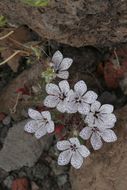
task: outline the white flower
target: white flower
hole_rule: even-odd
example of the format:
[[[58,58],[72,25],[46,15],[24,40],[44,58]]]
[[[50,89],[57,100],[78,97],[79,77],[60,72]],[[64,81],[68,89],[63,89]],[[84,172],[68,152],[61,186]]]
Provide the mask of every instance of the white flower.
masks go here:
[[[103,144],[102,139],[106,142],[113,142],[117,140],[117,136],[115,134],[113,130],[110,129],[113,128],[113,125],[110,125],[96,126],[97,125],[93,126],[92,125],[90,126],[84,127],[80,133],[79,135],[82,139],[86,140],[90,138],[90,141],[92,146],[94,150],[97,150],[101,148]]]
[[[24,130],[29,133],[35,133],[35,137],[38,139],[45,135],[47,133],[52,133],[54,130],[54,123],[51,119],[51,116],[49,111],[45,111],[41,112],[41,113],[35,110],[31,109],[28,110],[28,115],[30,116],[31,120],[25,125]]]
[[[80,144],[79,140],[77,139],[79,138],[71,138],[67,141],[68,140],[64,140],[57,142],[57,146],[58,150],[62,151],[64,152],[61,152],[58,158],[58,165],[66,165],[70,162],[73,167],[77,169],[79,169],[81,166],[83,162],[83,156],[85,159],[88,155],[89,157],[90,152],[87,148],[86,146]]]
[[[95,102],[98,96],[94,91],[87,91],[87,87],[85,82],[81,80],[76,83],[74,87],[74,91],[70,91],[68,95],[68,100],[67,109],[68,113],[76,113],[78,111],[80,113],[85,115],[89,113],[90,109],[90,105],[88,104],[91,104]]]
[[[58,86],[54,84],[50,83],[46,85],[46,91],[49,95],[45,98],[44,103],[44,104],[46,107],[55,108],[55,107],[59,110],[57,111],[64,112],[66,111],[66,99],[68,95],[69,91],[70,93],[70,88],[69,83],[65,80],[62,81],[58,83],[60,84]]]
[[[53,63],[52,65],[54,69],[54,73],[55,72],[57,77],[64,79],[68,79],[69,75],[69,72],[67,70],[72,64],[73,60],[70,58],[63,58],[63,56],[61,52],[60,51],[56,51],[53,56],[52,59],[52,63]]]
[[[105,125],[113,125],[113,127],[116,121],[116,116],[112,113],[114,108],[113,107],[113,106],[109,104],[105,104],[101,106],[100,102],[96,101],[91,105],[91,109],[89,113],[85,118],[85,122],[89,125],[89,124],[93,124],[97,126],[100,126],[104,124]]]

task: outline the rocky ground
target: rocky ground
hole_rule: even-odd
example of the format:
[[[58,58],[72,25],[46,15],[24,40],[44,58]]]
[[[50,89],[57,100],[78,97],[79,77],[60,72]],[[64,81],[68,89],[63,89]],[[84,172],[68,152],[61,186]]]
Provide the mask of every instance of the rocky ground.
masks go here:
[[[7,59],[16,49],[19,49],[23,52],[6,63],[0,66],[0,140],[0,190],[8,189],[6,190],[18,190],[14,184],[14,181],[18,179],[26,179],[29,187],[23,190],[56,190],[54,189],[63,190],[76,190],[74,189],[93,190],[97,189],[100,190],[126,190],[127,172],[126,160],[127,148],[126,146],[127,142],[127,133],[126,129],[127,123],[126,115],[127,109],[126,105],[127,99],[127,45],[125,44],[118,45],[120,46],[99,48],[93,46],[89,46],[77,48],[51,41],[42,40],[37,34],[25,26],[19,27],[10,26],[1,29],[1,37],[14,29],[14,33],[8,37],[0,41],[0,48],[4,48],[0,52],[0,62]],[[58,166],[57,163],[58,152],[56,148],[56,137],[52,135],[38,141],[32,136],[24,132],[23,128],[28,118],[27,111],[28,107],[33,107],[37,109],[43,109],[42,102],[43,98],[45,95],[45,86],[44,79],[41,78],[41,73],[46,69],[47,63],[52,55],[57,49],[61,50],[65,56],[71,57],[74,61],[73,65],[70,69],[70,76],[69,81],[72,85],[77,81],[82,79],[86,82],[89,88],[96,91],[100,96],[99,100],[103,103],[109,103],[114,105],[116,111],[115,112],[118,118],[118,122],[116,126],[116,132],[118,136],[118,141],[113,144],[105,144],[101,150],[93,152],[80,170],[71,169],[70,166],[62,167]],[[16,181],[16,186],[18,183],[20,188],[21,182]],[[30,46],[34,47],[32,50]]]

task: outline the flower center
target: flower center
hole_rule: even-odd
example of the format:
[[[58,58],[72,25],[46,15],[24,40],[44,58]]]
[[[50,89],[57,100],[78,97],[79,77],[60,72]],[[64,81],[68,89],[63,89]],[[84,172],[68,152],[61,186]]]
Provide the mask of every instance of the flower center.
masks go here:
[[[61,93],[59,96],[60,99],[63,100],[67,97],[66,96],[64,93]]]
[[[75,99],[76,103],[81,103],[81,101],[80,97],[76,97]]]
[[[92,130],[94,132],[99,132],[99,129],[97,127],[93,127]]]
[[[96,111],[93,116],[98,119],[99,115],[100,112]]]
[[[76,152],[77,148],[75,143],[74,145],[70,145],[71,151]]]

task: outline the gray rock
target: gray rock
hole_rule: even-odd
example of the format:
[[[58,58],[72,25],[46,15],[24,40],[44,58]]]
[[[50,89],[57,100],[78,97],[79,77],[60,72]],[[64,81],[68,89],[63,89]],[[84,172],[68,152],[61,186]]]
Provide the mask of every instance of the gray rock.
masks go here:
[[[63,186],[66,182],[67,184],[67,175],[65,174],[63,175],[61,175],[57,177],[57,182],[59,187]]]
[[[14,180],[13,176],[8,176],[4,181],[4,183],[3,181],[4,185],[10,189],[11,189],[13,178]]]
[[[51,141],[47,136],[44,137],[39,140],[36,139],[33,135],[29,134],[24,131],[24,126],[27,121],[23,121],[15,125],[14,127],[10,128],[4,144],[3,148],[0,152],[0,168],[4,169],[6,171],[10,171],[18,169],[24,166],[32,167],[34,164],[38,159],[42,153],[46,146],[48,149],[47,144],[50,145]]]
[[[127,21],[126,16],[127,12],[126,10],[127,4],[127,0],[118,0],[120,1],[113,0],[111,1],[107,0],[101,1],[103,0],[62,0],[64,1],[58,0],[51,0],[47,7],[41,7],[37,8],[25,5],[21,0],[0,0],[0,11],[1,15],[7,15],[7,17],[12,24],[20,25],[24,24],[38,33],[44,39],[52,40],[73,46],[78,47],[89,45],[109,45],[127,41]]]

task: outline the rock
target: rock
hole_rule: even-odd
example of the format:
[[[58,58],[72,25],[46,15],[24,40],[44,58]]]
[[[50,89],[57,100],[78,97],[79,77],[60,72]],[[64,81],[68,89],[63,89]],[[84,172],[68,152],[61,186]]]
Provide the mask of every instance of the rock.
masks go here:
[[[116,127],[116,133],[118,137],[118,138],[117,142],[113,143],[105,143],[101,150],[93,152],[88,159],[86,159],[81,169],[77,170],[71,169],[70,176],[72,187],[73,190],[81,189],[86,190],[96,190],[94,189],[101,190],[114,190],[112,189],[119,190],[125,190],[127,189],[126,185],[127,179],[127,116],[126,118],[127,112],[127,105],[123,108],[118,110],[116,113],[118,120]]]
[[[47,176],[49,173],[49,169],[46,165],[42,164],[38,164],[40,163],[36,164],[37,165],[33,167],[32,170],[32,174],[34,179],[43,180],[45,176]]]
[[[0,170],[0,184],[8,175],[8,173],[1,169]]]
[[[99,96],[98,101],[102,102],[100,103],[103,104],[115,104],[117,102],[117,98],[115,93],[111,93],[111,92],[106,91],[104,92]]]
[[[38,140],[33,136],[32,135],[25,132],[24,131],[24,126],[26,122],[26,120],[24,121],[16,124],[16,125],[9,129],[9,131],[4,144],[3,148],[0,152],[0,168],[4,169],[6,171],[10,171],[18,169],[24,166],[27,166],[32,167],[34,164],[38,159],[47,145],[47,144],[50,145],[51,141],[47,140],[50,139],[46,136],[39,140]]]
[[[13,176],[9,176],[3,181],[4,185],[10,189],[11,189],[12,184],[14,177]]]
[[[125,95],[127,95],[127,72],[126,72],[123,77],[120,81],[119,83],[120,87]]]
[[[32,188],[30,189],[35,190],[39,190],[39,188],[37,184],[36,184],[33,180],[31,184]]]
[[[66,174],[62,175],[59,175],[57,178],[57,182],[59,187],[60,187],[67,183],[67,178],[68,178]]]
[[[29,106],[33,106],[35,103],[33,100],[33,99],[30,101],[22,101],[18,103],[16,113],[12,113],[12,111],[10,111],[14,106],[16,102],[17,95],[16,90],[24,87],[24,83],[26,86],[30,86],[32,84],[37,83],[44,68],[44,64],[42,65],[38,63],[39,64],[34,64],[30,69],[26,70],[25,70],[17,77],[10,82],[4,89],[1,93],[0,96],[0,112],[3,111],[1,112],[9,113],[12,118],[16,120],[20,120],[25,117],[22,116],[22,110],[29,107]],[[36,102],[36,103],[37,106],[38,102]]]
[[[115,44],[119,42],[127,42],[127,9],[126,11],[127,4],[127,0],[118,0],[120,1],[113,0],[111,1],[107,0],[103,1],[97,0],[80,0],[76,1],[72,0],[67,1],[55,0],[50,1],[48,7],[41,7],[37,8],[29,6],[25,4],[20,0],[19,1],[15,0],[5,0],[0,2],[0,11],[1,15],[5,15],[12,24],[20,24],[26,25],[30,28],[37,32],[40,36],[49,40],[53,40],[76,47],[88,45],[108,45]]]

